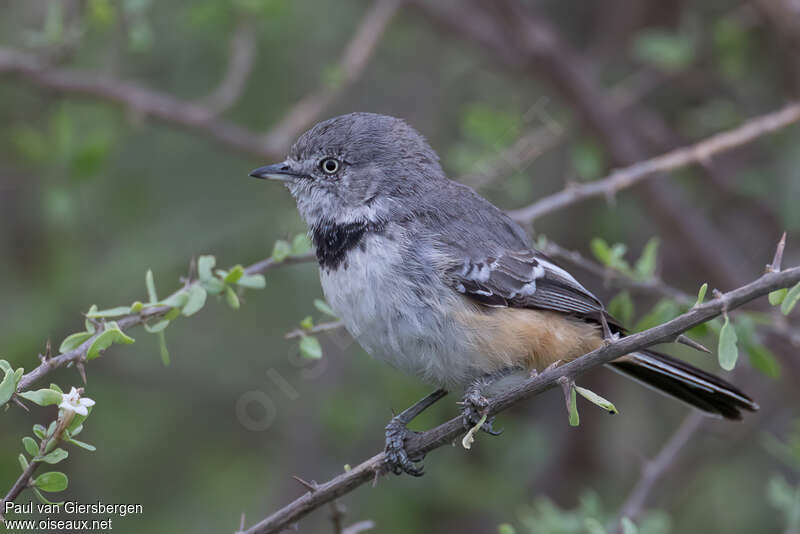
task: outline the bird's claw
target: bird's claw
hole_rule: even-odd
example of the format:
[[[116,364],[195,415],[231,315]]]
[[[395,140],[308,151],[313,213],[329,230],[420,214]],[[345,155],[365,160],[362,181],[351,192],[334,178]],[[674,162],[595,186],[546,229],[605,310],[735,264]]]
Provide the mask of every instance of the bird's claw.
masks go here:
[[[385,438],[385,463],[387,470],[397,475],[405,473],[417,477],[424,475],[424,467],[414,462],[420,462],[424,457],[424,453],[413,457],[409,456],[405,448],[405,440],[411,435],[416,433],[407,428],[404,423],[395,417],[389,423],[386,427]]]
[[[489,401],[480,392],[477,387],[470,387],[467,391],[461,403],[462,407],[461,413],[464,426],[468,430],[477,425],[480,421],[488,412]],[[499,436],[504,430],[496,430],[493,428],[494,416],[487,418],[481,426],[481,430],[493,436]]]

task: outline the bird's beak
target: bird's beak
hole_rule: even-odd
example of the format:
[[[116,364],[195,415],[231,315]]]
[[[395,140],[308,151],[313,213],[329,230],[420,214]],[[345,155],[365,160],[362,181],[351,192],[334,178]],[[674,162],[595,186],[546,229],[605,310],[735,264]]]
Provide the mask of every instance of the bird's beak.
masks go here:
[[[301,176],[301,173],[293,169],[288,160],[280,163],[260,167],[250,172],[249,176],[256,178],[284,181],[290,181],[295,178]]]

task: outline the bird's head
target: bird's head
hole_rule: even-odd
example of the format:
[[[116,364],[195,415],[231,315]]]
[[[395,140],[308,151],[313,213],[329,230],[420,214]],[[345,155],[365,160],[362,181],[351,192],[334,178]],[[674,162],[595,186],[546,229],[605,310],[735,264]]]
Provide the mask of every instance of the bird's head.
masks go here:
[[[252,177],[282,181],[296,199],[300,213],[310,226],[324,219],[340,223],[387,220],[406,211],[421,199],[444,178],[437,155],[420,134],[401,119],[372,113],[350,113],[321,122],[302,135],[291,148],[287,159],[283,162],[258,168],[250,173]]]

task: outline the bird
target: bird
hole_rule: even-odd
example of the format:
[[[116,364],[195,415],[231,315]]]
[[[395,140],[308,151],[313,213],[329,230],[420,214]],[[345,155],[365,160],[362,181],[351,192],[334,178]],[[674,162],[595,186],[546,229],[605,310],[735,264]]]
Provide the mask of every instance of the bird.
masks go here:
[[[319,266],[321,286],[326,299],[353,338],[372,356],[439,388],[411,409],[391,419],[386,428],[386,469],[397,474],[423,475],[422,456],[410,457],[404,447],[410,420],[453,388],[464,387],[462,415],[465,427],[473,427],[486,412],[489,398],[540,371],[575,359],[602,346],[609,338],[625,336],[624,326],[608,313],[602,302],[565,269],[533,247],[524,229],[474,190],[447,177],[436,154],[424,137],[404,120],[387,115],[357,112],[326,119],[299,136],[283,161],[252,170],[251,177],[280,181],[288,188],[307,227]],[[733,420],[742,418],[742,410],[757,411],[758,404],[732,384],[673,357],[650,350],[639,350],[608,363],[610,368],[712,416]],[[481,428],[496,435],[490,418]]]

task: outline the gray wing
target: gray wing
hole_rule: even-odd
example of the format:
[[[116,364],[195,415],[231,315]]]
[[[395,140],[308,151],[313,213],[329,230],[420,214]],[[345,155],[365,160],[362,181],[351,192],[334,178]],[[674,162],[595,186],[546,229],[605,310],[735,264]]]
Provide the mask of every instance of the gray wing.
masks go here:
[[[599,322],[604,314],[610,325],[619,325],[605,311],[601,301],[579,283],[575,278],[544,255],[529,246],[524,230],[493,205],[468,188],[450,181],[432,194],[435,198],[422,200],[428,203],[418,215],[422,223],[416,235],[419,240],[431,239],[437,254],[435,259],[439,266],[439,271],[452,288],[484,306],[535,308],[570,314]]]
[[[517,251],[505,251],[494,257],[487,257],[478,261],[465,258],[462,263],[453,265],[446,271],[446,276],[454,289],[483,305],[491,307],[517,307],[550,310],[569,314],[599,322],[601,314],[605,315],[611,324],[617,323],[607,315],[601,301],[585,288],[569,273],[535,250],[528,249]]]

